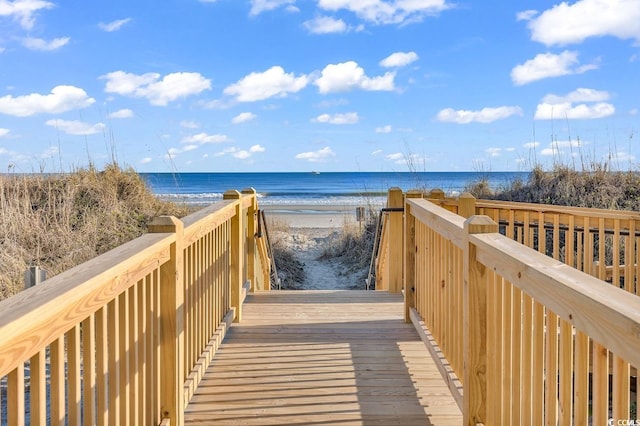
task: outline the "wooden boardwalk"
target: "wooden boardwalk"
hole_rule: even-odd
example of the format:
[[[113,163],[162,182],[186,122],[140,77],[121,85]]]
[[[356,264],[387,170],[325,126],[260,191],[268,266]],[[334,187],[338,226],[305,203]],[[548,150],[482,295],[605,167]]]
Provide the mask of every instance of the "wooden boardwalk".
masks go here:
[[[404,323],[402,296],[380,292],[350,291],[275,291],[250,294],[245,302],[242,322],[233,325],[186,410],[185,425],[219,424],[234,425],[254,424],[267,425],[458,425],[462,423],[461,413],[424,345],[412,325]]]

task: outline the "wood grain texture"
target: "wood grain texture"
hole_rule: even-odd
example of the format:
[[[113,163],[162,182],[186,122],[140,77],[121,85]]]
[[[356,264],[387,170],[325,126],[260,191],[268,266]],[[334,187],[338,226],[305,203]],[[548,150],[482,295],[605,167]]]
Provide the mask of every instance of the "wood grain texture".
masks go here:
[[[345,424],[460,425],[462,417],[458,407],[441,375],[412,325],[404,323],[403,295],[379,292],[351,291],[281,291],[248,295],[242,323],[234,323],[186,409],[185,425],[210,424]]]

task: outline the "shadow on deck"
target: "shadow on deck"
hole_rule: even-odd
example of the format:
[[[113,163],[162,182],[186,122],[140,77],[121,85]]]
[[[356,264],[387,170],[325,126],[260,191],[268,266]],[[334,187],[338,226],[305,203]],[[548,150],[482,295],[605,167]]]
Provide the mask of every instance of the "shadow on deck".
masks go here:
[[[243,320],[231,328],[186,410],[184,424],[262,424],[279,425],[283,424],[316,425],[328,424],[405,425],[461,425],[462,417],[460,411],[423,343],[412,325],[404,323],[402,296],[385,292],[345,291],[279,291],[249,294],[244,307]]]

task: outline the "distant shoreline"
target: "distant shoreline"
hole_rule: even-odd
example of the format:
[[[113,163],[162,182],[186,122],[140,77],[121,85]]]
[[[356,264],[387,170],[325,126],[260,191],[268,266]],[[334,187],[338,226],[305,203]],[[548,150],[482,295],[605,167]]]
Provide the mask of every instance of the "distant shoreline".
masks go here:
[[[357,215],[356,210],[358,206],[332,205],[290,204],[270,204],[258,206],[263,210],[268,221],[284,222],[291,228],[341,228],[346,225],[357,225]]]

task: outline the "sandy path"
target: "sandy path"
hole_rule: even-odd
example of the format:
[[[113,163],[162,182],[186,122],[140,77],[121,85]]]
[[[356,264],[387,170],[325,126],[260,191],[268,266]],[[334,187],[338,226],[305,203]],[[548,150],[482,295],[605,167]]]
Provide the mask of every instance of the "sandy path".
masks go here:
[[[344,265],[333,259],[320,259],[323,249],[331,239],[336,237],[338,230],[335,228],[304,228],[290,228],[288,233],[279,233],[278,238],[283,238],[286,242],[295,252],[297,259],[304,264],[306,279],[302,289],[318,290],[331,289],[346,289],[363,288],[362,271],[354,273],[347,271]]]

